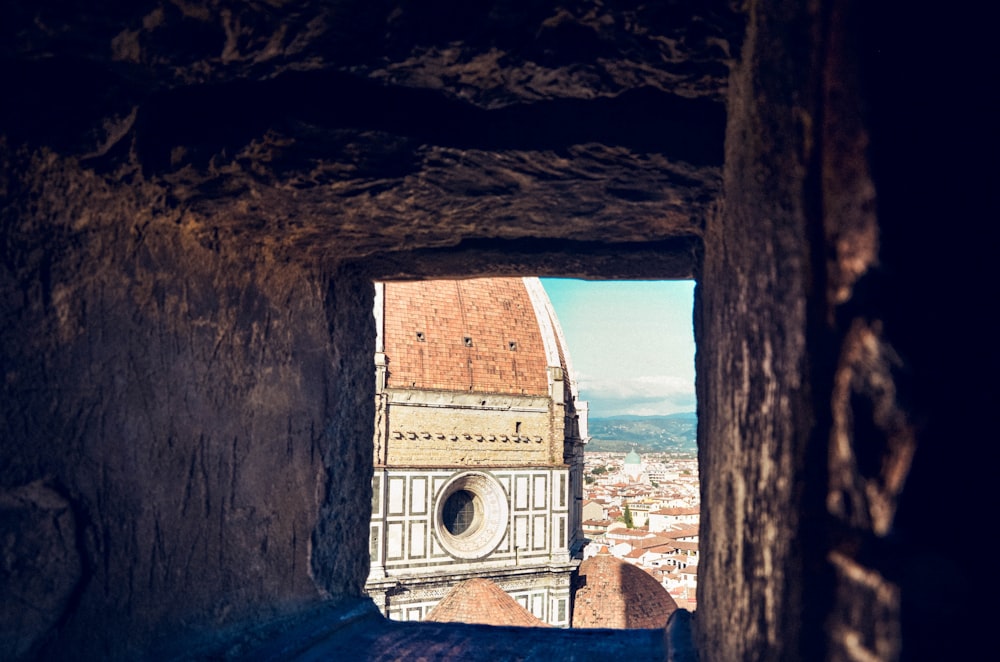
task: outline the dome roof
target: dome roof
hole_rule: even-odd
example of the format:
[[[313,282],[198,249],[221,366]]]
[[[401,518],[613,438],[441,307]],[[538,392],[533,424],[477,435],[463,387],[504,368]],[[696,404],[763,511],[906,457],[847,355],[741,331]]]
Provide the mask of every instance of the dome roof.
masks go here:
[[[548,396],[550,381],[549,366],[567,368],[566,354],[557,321],[546,294],[537,278],[482,278],[478,279],[385,283],[384,300],[383,344],[388,367],[387,387],[486,393]]]
[[[609,554],[606,547],[602,547],[599,554],[583,561],[578,570],[578,587],[575,594],[572,622],[573,628],[664,628],[669,617],[678,607],[664,587],[643,570]]]
[[[459,622],[503,626],[544,627],[550,626],[529,612],[494,582],[483,578],[473,578],[457,584],[427,615],[424,620],[440,622]]]
[[[641,456],[633,449],[628,452],[623,463],[628,464],[632,464],[636,465],[641,464]]]

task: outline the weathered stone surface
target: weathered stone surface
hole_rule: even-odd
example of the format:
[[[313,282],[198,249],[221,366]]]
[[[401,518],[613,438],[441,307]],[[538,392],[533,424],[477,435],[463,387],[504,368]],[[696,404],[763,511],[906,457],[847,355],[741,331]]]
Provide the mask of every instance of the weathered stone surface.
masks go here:
[[[54,3],[3,7],[0,25],[0,183],[3,401],[2,487],[10,489],[53,477],[76,515],[81,572],[71,610],[60,616],[69,578],[38,599],[51,606],[16,648],[19,654],[40,642],[58,619],[61,627],[43,653],[128,657],[160,636],[208,637],[328,598],[358,595],[364,582],[371,430],[371,342],[371,277],[528,270],[587,275],[586,253],[616,274],[692,276],[704,217],[719,191],[726,76],[739,36],[740,16],[723,3],[694,12],[682,2],[659,8],[614,4],[412,5],[354,3],[149,3],[70,9]],[[621,259],[622,251],[646,255],[643,263]]]
[[[73,607],[77,589],[86,574],[80,548],[83,532],[78,526],[69,501],[57,491],[41,482],[37,481],[27,485],[0,491],[0,654],[6,659],[19,659],[33,653]]]
[[[265,662],[348,659],[370,662],[406,659],[439,660],[460,660],[474,662],[569,659],[582,660],[633,659],[666,660],[666,643],[663,629],[638,629],[628,630],[594,629],[584,630],[483,625],[471,623],[398,622],[382,618],[370,603],[366,605],[349,604],[337,611],[318,611],[309,618],[289,626],[270,641],[238,649],[236,656],[208,650],[205,656],[215,659],[242,659]],[[670,636],[680,640],[688,625],[679,618]],[[689,655],[672,658],[686,662],[692,659]]]
[[[340,436],[337,404],[345,399],[365,401],[365,383],[339,367],[331,333],[363,338],[371,335],[371,320],[349,316],[346,329],[332,310],[327,278],[258,254],[235,257],[228,247],[209,250],[193,239],[178,215],[162,208],[159,188],[137,184],[127,195],[55,155],[37,154],[5,169],[5,252],[0,269],[5,313],[0,328],[3,367],[0,465],[6,490],[50,476],[59,486],[80,530],[70,548],[85,569],[71,612],[60,617],[60,636],[43,651],[47,655],[77,654],[90,657],[133,655],[135,645],[162,635],[162,623],[188,623],[187,629],[203,631],[320,600],[321,595],[359,594],[363,577],[365,540],[349,545],[337,527],[365,523],[367,498],[356,516],[335,503],[334,548],[313,542],[329,490],[370,466],[370,449],[341,447],[335,439],[371,437],[371,428]],[[54,589],[37,600],[65,603],[63,580],[53,575]],[[319,557],[324,565],[318,574],[310,566]],[[351,292],[364,299],[364,287]]]
[[[680,0],[646,5],[630,2],[471,2],[458,7],[449,2],[386,2],[374,4],[357,0],[318,3],[300,0],[282,3],[193,2],[189,3],[134,2],[71,10],[51,1],[6,8],[1,55],[16,54],[42,60],[61,55],[106,64],[140,78],[147,71],[146,87],[154,90],[240,79],[265,79],[288,71],[347,70],[400,87],[432,89],[483,108],[495,108],[521,102],[555,98],[592,99],[647,85],[686,97],[722,98],[728,77],[727,62],[737,56],[742,20],[735,1],[716,0],[694,4]]]
[[[713,248],[706,253],[695,304],[697,335],[719,351],[697,354],[700,475],[702,483],[701,533],[726,542],[702,551],[699,566],[698,613],[719,615],[699,619],[698,640],[701,654],[708,660],[765,659],[799,659],[796,647],[805,635],[813,641],[818,633],[802,631],[817,626],[803,601],[801,518],[816,517],[819,504],[805,503],[798,491],[810,469],[821,473],[822,461],[811,467],[805,465],[813,420],[807,310],[811,280],[810,245],[806,239],[812,211],[802,193],[810,164],[807,127],[817,111],[817,100],[797,89],[811,72],[810,60],[792,55],[799,44],[767,41],[778,25],[801,25],[804,41],[816,16],[801,3],[787,2],[772,8],[775,23],[751,24],[743,63],[733,74],[727,146],[725,204],[710,221],[705,242]],[[730,397],[718,398],[708,389],[723,387]]]
[[[704,527],[697,635],[704,659],[966,659],[984,628],[972,607],[993,595],[981,587],[989,546],[970,544],[946,565],[928,545],[925,525],[936,518],[969,535],[984,526],[993,466],[979,442],[992,440],[998,361],[988,295],[996,243],[993,171],[977,165],[996,148],[986,9],[925,12],[851,0],[749,2],[746,44],[740,3],[379,3],[289,2],[3,3],[0,14],[0,493],[4,495],[4,587],[43,611],[4,617],[4,655],[133,659],[167,638],[183,657],[197,641],[266,637],[260,624],[314,605],[358,596],[365,576],[371,447],[371,278],[544,273],[592,277],[698,277],[698,376]],[[438,630],[397,629],[416,651]],[[742,62],[728,83],[729,62]]]
[[[974,66],[978,43],[962,36],[966,19],[934,17],[851,0],[812,4],[780,1],[752,3],[742,60],[731,76],[723,203],[708,223],[696,314],[700,465],[702,504],[697,636],[702,659],[909,660],[974,658],[980,618],[959,596],[976,594],[978,545],[932,570],[924,538],[932,521],[944,521],[963,530],[980,531],[981,506],[990,481],[956,440],[980,437],[994,426],[984,418],[986,386],[977,366],[997,364],[996,343],[984,336],[981,307],[972,289],[954,284],[978,282],[977,272],[987,261],[980,241],[954,252],[944,248],[938,218],[957,218],[954,205],[976,216],[978,174],[953,174],[947,163],[961,162],[962,140],[987,126],[977,93],[955,93],[944,116],[964,118],[943,129],[938,112],[920,104],[925,76],[951,62],[956,76]],[[934,53],[916,47],[917,34],[941,36]],[[954,46],[963,56],[953,60],[943,54]]]
[[[709,204],[718,195],[724,115],[721,100],[739,31],[740,16],[721,2],[693,13],[681,2],[658,8],[611,4],[474,5],[459,11],[448,3],[373,7],[351,2],[326,4],[137,6],[80,15],[63,14],[55,8],[18,9],[6,23],[10,38],[0,53],[2,84],[12,101],[0,113],[14,143],[42,144],[78,157],[110,181],[129,186],[138,168],[147,180],[164,186],[165,204],[183,210],[202,244],[218,241],[264,247],[304,264],[457,244],[454,228],[463,228],[463,237],[555,239],[571,235],[612,243],[699,236]],[[60,116],[69,102],[75,108],[70,122]],[[86,23],[86,39],[73,28]]]

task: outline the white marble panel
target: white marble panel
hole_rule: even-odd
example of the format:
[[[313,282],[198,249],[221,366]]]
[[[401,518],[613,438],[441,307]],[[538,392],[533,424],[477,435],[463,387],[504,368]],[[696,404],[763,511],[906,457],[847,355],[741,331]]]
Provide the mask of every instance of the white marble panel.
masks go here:
[[[516,547],[522,550],[526,550],[528,547],[528,528],[529,524],[527,516],[517,516],[515,519],[515,543]]]
[[[404,525],[402,522],[392,522],[387,525],[387,555],[388,559],[403,559]]]
[[[544,612],[544,594],[531,594],[531,610],[532,614],[539,618],[544,620],[545,615]]]
[[[546,499],[547,495],[546,484],[546,476],[542,475],[534,476],[534,486],[533,490],[534,498],[534,508],[539,509],[546,507]]]
[[[410,528],[410,537],[409,558],[424,558],[426,551],[426,523],[421,521],[411,523]]]
[[[546,534],[545,530],[546,524],[546,515],[537,515],[533,517],[533,522],[532,549],[544,549],[546,545]]]
[[[401,515],[405,514],[405,489],[406,479],[403,477],[390,477],[389,484],[388,515]]]
[[[515,509],[520,510],[528,509],[529,483],[527,476],[517,476],[515,479]]]
[[[427,479],[422,477],[413,477],[411,487],[411,513],[416,514],[422,514],[426,513]]]

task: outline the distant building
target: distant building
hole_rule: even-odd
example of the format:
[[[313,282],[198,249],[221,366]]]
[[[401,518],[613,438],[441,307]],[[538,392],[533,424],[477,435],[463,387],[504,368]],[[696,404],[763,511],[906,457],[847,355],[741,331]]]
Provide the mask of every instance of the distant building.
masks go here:
[[[675,525],[687,525],[689,524],[698,525],[700,520],[700,507],[681,507],[663,508],[650,512],[648,518],[649,529],[652,531],[663,531]]]
[[[648,522],[651,509],[658,508],[660,503],[654,501],[643,499],[645,500],[630,501],[629,506],[634,527],[647,527]]]
[[[606,506],[603,502],[593,499],[587,499],[583,501],[582,510],[582,516],[584,520],[602,520],[606,518],[607,514],[607,510]]]
[[[649,479],[652,483],[661,484],[676,480],[678,473],[662,466],[661,464],[654,467],[647,467],[646,474]]]
[[[639,482],[643,475],[644,469],[640,455],[633,449],[628,452],[625,458],[623,469],[625,474],[631,482]]]

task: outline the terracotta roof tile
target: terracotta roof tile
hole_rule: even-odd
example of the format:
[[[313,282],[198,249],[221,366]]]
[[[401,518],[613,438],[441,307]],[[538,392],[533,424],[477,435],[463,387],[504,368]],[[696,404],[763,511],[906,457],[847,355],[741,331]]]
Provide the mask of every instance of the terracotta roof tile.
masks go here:
[[[694,537],[699,535],[699,525],[688,525],[681,527],[674,527],[663,531],[659,531],[658,534],[672,539],[687,537]]]
[[[573,609],[573,627],[586,628],[663,628],[677,605],[666,590],[651,576],[643,570],[608,554],[605,547],[599,554],[582,562],[578,570],[578,580]]]
[[[668,554],[672,552],[676,549],[673,545],[668,544],[664,544],[647,548],[647,551],[654,553],[661,554]]]
[[[648,549],[667,545],[675,547],[678,542],[667,538],[658,536],[631,541],[630,543],[634,548],[641,549]]]
[[[392,387],[472,392],[538,395],[548,395],[547,362],[542,334],[527,288],[522,278],[484,278],[480,279],[409,282],[389,282],[385,284],[385,351],[388,362],[388,385]]]
[[[513,598],[492,581],[482,578],[473,578],[457,584],[427,615],[424,620],[440,622],[459,622],[503,626],[544,627],[550,626],[529,612]]]
[[[696,507],[688,508],[663,508],[653,512],[652,514],[674,516],[687,516],[700,514],[700,506]]]

